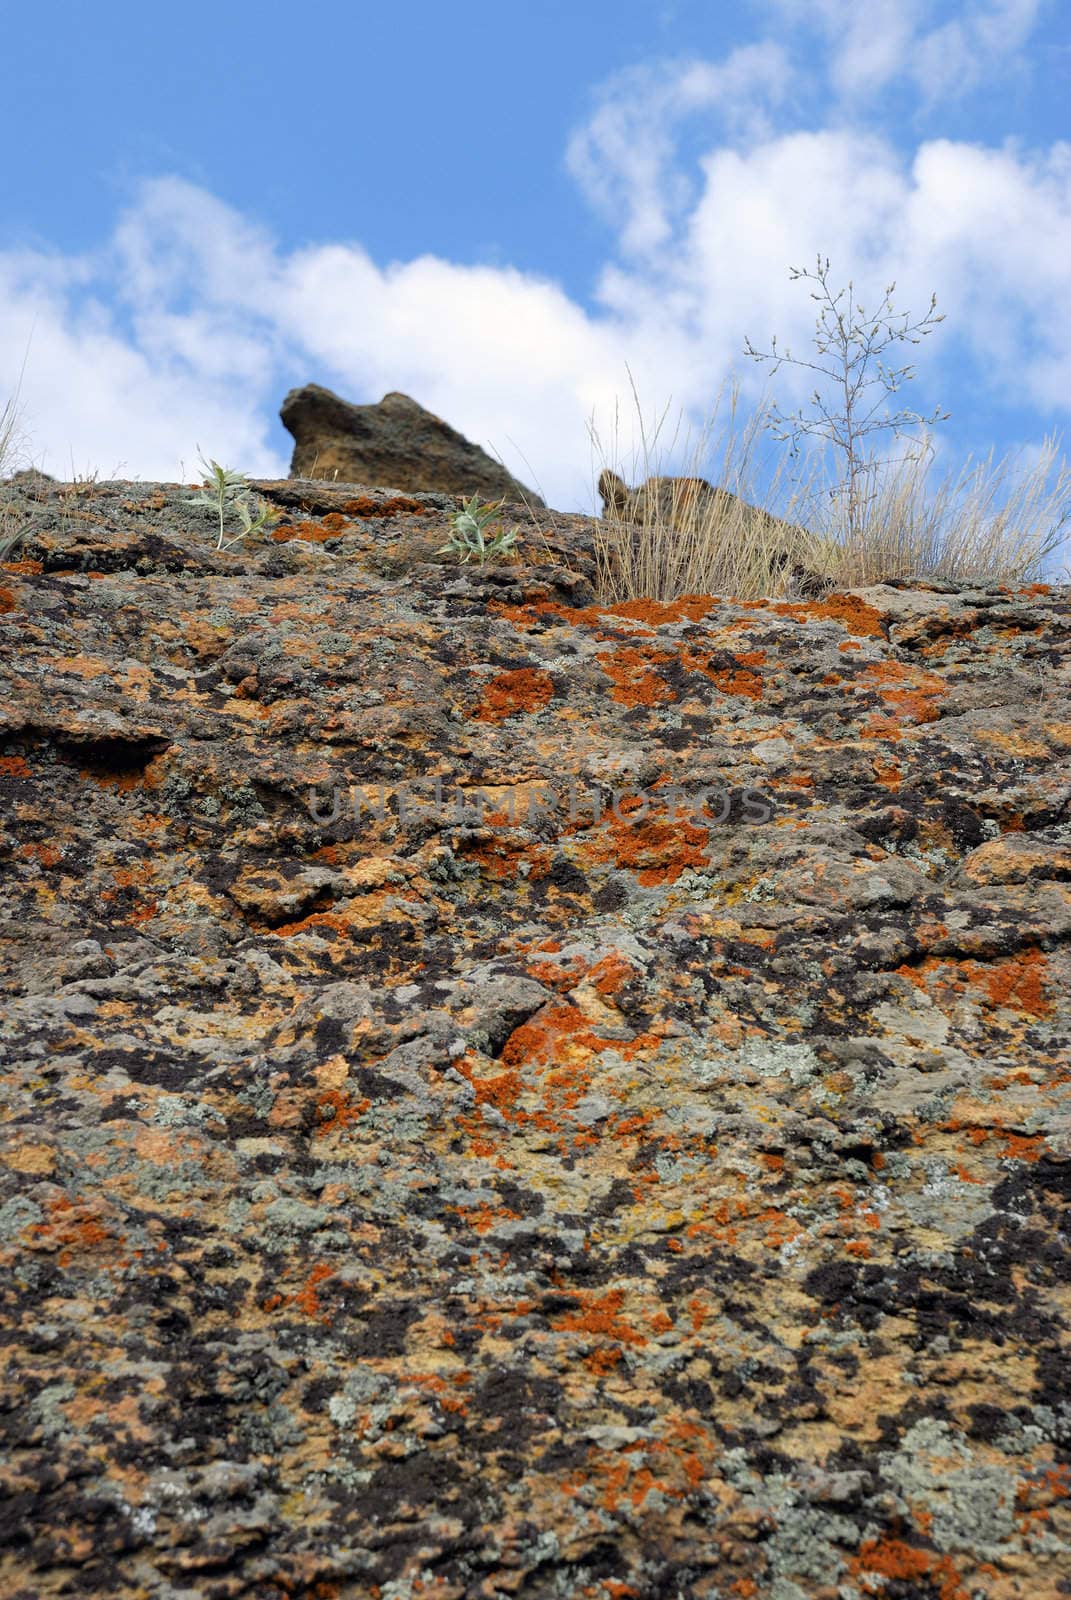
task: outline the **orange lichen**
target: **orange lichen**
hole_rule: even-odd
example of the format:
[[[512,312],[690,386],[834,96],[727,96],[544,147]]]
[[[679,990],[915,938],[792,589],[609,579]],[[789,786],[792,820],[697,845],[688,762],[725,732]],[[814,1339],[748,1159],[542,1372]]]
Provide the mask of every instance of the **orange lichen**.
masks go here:
[[[919,989],[927,990],[933,980],[937,998],[945,991],[954,994],[962,993],[968,985],[982,987],[991,1006],[1020,1011],[1038,1017],[1047,1016],[1053,1012],[1053,1002],[1046,992],[1049,970],[1048,959],[1039,949],[1033,948],[984,964],[971,959],[926,958],[915,966],[904,964],[895,970]]]
[[[620,954],[614,952],[601,960],[593,966],[588,974],[588,979],[601,995],[615,994],[636,976],[636,970]]]
[[[717,597],[698,595],[684,595],[670,602],[659,602],[651,599],[639,598],[602,607],[584,608],[597,613],[603,612],[657,626],[685,621],[700,622],[718,607],[720,602]]]
[[[762,1243],[766,1248],[772,1250],[779,1250],[803,1231],[799,1223],[785,1211],[775,1207],[768,1207],[756,1214],[755,1221],[766,1228]]]
[[[1002,1154],[1006,1159],[1014,1159],[1032,1163],[1038,1162],[1049,1150],[1047,1142],[1039,1136],[1029,1137],[1010,1133],[1002,1134],[1005,1142]]]
[[[0,587],[0,614],[4,614],[16,610],[16,603],[14,593],[9,589],[4,587]]]
[[[467,1078],[474,1091],[477,1106],[489,1105],[508,1117],[521,1091],[521,1079],[518,1071],[512,1070],[485,1077],[476,1077],[465,1057],[454,1062],[455,1067]]]
[[[617,809],[622,815],[611,814],[605,818],[599,834],[586,842],[585,849],[593,861],[603,861],[635,871],[639,884],[649,886],[675,881],[686,869],[709,866],[709,832],[693,824],[676,820],[641,820],[634,815],[643,802],[622,800]]]
[[[320,1125],[317,1131],[321,1133],[335,1132],[360,1120],[371,1106],[371,1101],[366,1097],[355,1102],[352,1096],[343,1090],[329,1089],[318,1095],[316,1103],[316,1116]]]
[[[865,1594],[878,1596],[885,1593],[889,1581],[916,1582],[924,1581],[931,1592],[935,1591],[940,1600],[967,1600],[967,1594],[949,1557],[940,1556],[891,1536],[880,1539],[868,1539],[863,1542],[857,1555],[849,1559],[848,1570],[852,1576],[860,1579]]]
[[[621,647],[598,656],[599,664],[614,685],[610,695],[614,701],[630,707],[675,702],[677,695],[655,668],[674,659],[672,652],[645,645]]]
[[[500,674],[486,685],[479,705],[473,714],[476,720],[498,723],[515,714],[539,712],[554,696],[554,682],[548,673],[533,668],[521,668]]]
[[[311,1319],[326,1321],[330,1320],[323,1315],[318,1294],[319,1285],[335,1275],[335,1269],[321,1262],[313,1267],[302,1289],[292,1297],[290,1302]]]
[[[351,936],[354,930],[353,924],[341,915],[328,912],[317,912],[297,921],[266,930],[279,937],[288,938],[296,934],[308,931],[317,927],[324,927],[342,935]]]
[[[68,673],[87,680],[91,680],[110,675],[112,670],[106,662],[96,657],[85,656],[63,657],[58,656],[53,659],[51,664],[54,671]]]
[[[883,637],[882,614],[873,607],[851,594],[835,594],[826,599],[807,602],[785,602],[774,604],[769,608],[776,614],[789,616],[800,622],[829,619],[839,622],[848,632],[858,635]]]
[[[127,912],[126,921],[131,924],[139,925],[152,920],[157,914],[159,909],[158,904],[155,900],[150,900],[141,908]]]
[[[546,1006],[533,1017],[513,1030],[502,1049],[501,1060],[509,1067],[517,1067],[526,1063],[555,1060],[565,1046],[571,1043],[592,1048],[600,1048],[602,1042],[598,1040],[579,1011],[570,1004],[557,1007]]]
[[[35,860],[41,865],[47,868],[56,867],[63,859],[63,852],[58,846],[39,843],[28,843],[19,847],[15,853],[19,857],[26,860]]]
[[[32,1224],[27,1230],[28,1237],[41,1249],[57,1251],[58,1265],[65,1268],[71,1264],[75,1251],[91,1250],[112,1241],[115,1235],[99,1221],[99,1214],[89,1204],[74,1200],[66,1195],[58,1195],[48,1203],[51,1220]]]
[[[619,1316],[624,1300],[624,1291],[616,1288],[601,1296],[591,1294],[582,1298],[581,1305],[576,1311],[567,1313],[551,1322],[551,1327],[557,1331],[574,1331],[607,1337],[623,1344],[642,1346],[648,1343],[646,1339]]]
[[[576,963],[571,963],[564,967],[549,961],[530,961],[525,962],[525,970],[533,979],[561,993],[568,993],[575,987],[581,974]]]
[[[745,697],[755,700],[761,699],[763,688],[761,677],[742,669],[726,669],[708,674],[722,692],[726,694]]]
[[[992,1004],[1024,1011],[1039,1017],[1050,1014],[1053,1010],[1053,1002],[1044,992],[1050,966],[1045,955],[1039,949],[1030,949],[1021,953],[999,960],[984,968],[973,962],[963,964],[972,969],[972,977],[983,981]]]
[[[546,617],[558,614],[558,609],[545,603],[531,603],[516,605],[492,600],[488,602],[488,612],[494,616],[510,622],[520,629],[529,630],[543,627]],[[570,611],[570,621],[574,617]]]
[[[419,516],[428,515],[427,508],[417,501],[405,496],[395,496],[379,502],[367,496],[348,499],[343,505],[342,510],[348,517],[366,518],[392,516],[405,513]]]
[[[491,1231],[498,1221],[519,1221],[520,1214],[505,1206],[494,1207],[485,1203],[475,1207],[453,1206],[448,1208],[477,1232],[482,1235]]]
[[[939,713],[936,703],[948,693],[948,683],[934,674],[912,669],[892,660],[868,663],[860,683],[864,685],[875,681],[883,686],[878,691],[885,705],[901,719],[919,723],[927,723],[938,719]]]
[[[103,788],[110,788],[122,793],[129,793],[143,786],[142,774],[135,772],[126,772],[118,773],[96,772],[86,769],[80,769],[79,776],[86,781],[90,781]]]
[[[892,716],[874,714],[860,725],[860,732],[864,737],[876,739],[891,743],[899,743],[903,737],[903,732]]]

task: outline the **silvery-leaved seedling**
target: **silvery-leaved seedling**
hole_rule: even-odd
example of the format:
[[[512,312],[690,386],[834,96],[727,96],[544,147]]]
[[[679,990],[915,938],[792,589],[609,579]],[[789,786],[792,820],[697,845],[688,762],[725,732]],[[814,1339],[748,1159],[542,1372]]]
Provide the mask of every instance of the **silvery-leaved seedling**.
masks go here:
[[[263,503],[254,516],[250,487],[242,474],[225,468],[214,460],[205,461],[201,456],[200,462],[207,481],[205,487],[189,500],[190,504],[208,507],[218,518],[217,550],[226,550],[248,537],[255,535],[279,516],[279,512]],[[241,524],[241,530],[227,538],[225,532],[225,519],[228,511],[233,511]]]
[[[519,529],[503,530],[488,538],[485,532],[495,520],[501,507],[501,502],[480,508],[479,497],[475,494],[452,518],[452,531],[449,541],[438,549],[438,554],[454,553],[462,564],[475,557],[481,566],[488,560],[505,556],[511,552],[519,536]]]

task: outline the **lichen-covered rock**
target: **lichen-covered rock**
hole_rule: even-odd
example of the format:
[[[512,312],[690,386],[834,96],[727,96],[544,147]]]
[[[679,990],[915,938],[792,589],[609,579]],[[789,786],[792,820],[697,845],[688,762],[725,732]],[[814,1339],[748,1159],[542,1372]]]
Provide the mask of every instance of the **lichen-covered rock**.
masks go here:
[[[436,490],[468,497],[475,494],[488,499],[502,498],[542,507],[542,500],[512,477],[501,464],[451,426],[404,393],[390,392],[377,404],[355,405],[320,385],[309,384],[290,391],[283,401],[279,417],[295,440],[290,477],[384,484],[406,490]]]
[[[0,513],[26,530],[17,558],[0,567],[0,981],[3,985],[0,1258],[5,1337],[0,1592],[17,1600],[79,1594],[162,1600],[697,1596],[713,1600],[1056,1600],[1071,1569],[1068,1271],[1071,713],[1068,591],[888,586],[806,602],[595,603],[588,522],[526,513],[516,563],[479,569],[439,558],[451,502],[355,485],[260,485],[286,514],[260,545],[221,553],[185,489],[139,484],[0,486]]]

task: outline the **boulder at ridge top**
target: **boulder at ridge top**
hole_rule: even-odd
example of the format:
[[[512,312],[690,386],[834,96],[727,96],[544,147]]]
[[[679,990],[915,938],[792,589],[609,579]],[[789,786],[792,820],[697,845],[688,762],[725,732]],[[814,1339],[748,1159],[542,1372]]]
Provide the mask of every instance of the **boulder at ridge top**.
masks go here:
[[[410,397],[400,392],[389,392],[378,404],[354,405],[320,385],[311,384],[289,391],[280,410],[281,421],[296,440],[289,476],[385,485],[408,490],[438,490],[450,493],[520,501],[542,508],[544,501],[522,485],[482,449]]]

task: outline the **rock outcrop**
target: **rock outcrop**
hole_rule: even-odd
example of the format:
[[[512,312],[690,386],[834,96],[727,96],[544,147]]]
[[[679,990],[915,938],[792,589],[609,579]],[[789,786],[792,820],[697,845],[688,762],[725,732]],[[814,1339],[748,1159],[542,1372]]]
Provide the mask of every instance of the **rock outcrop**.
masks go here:
[[[809,602],[595,602],[589,521],[524,512],[516,563],[479,569],[436,558],[453,502],[442,495],[286,482],[259,486],[285,514],[262,544],[217,553],[209,516],[177,485],[0,485],[0,515],[26,530],[16,560],[0,566],[0,982],[3,986],[0,1235],[5,1374],[0,1593],[174,1600],[687,1596],[691,1600],[1056,1600],[1071,1562],[1068,1249],[1071,871],[1068,590],[884,586]]]
[[[475,493],[484,499],[526,500],[532,506],[543,507],[543,500],[522,485],[481,448],[405,394],[391,391],[377,404],[355,405],[319,385],[309,384],[288,392],[280,411],[281,420],[296,441],[289,472],[292,478],[382,484],[405,490],[435,490],[468,497]]]

